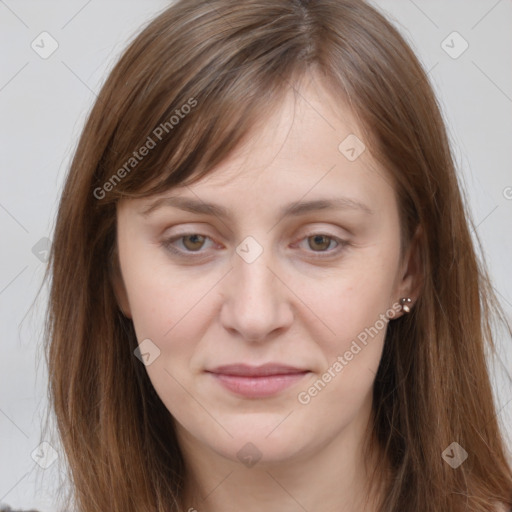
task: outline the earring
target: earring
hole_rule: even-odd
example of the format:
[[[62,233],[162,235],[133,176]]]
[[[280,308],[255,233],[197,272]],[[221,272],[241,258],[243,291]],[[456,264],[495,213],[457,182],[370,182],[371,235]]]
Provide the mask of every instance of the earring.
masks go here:
[[[411,310],[410,305],[412,305],[412,301],[411,299],[407,297],[408,298],[401,298],[400,300],[400,304],[402,308],[402,312],[403,311],[406,313],[410,313]]]

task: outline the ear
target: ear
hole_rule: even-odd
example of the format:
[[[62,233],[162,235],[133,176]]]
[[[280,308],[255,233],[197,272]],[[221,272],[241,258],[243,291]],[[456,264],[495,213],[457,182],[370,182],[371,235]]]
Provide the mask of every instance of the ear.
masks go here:
[[[131,319],[131,312],[125,285],[121,273],[117,244],[113,251],[110,259],[109,270],[110,280],[117,303],[124,316]]]
[[[424,240],[424,233],[423,228],[420,224],[416,230],[405,253],[400,271],[396,294],[394,301],[398,301],[401,297],[411,298],[412,302],[410,308],[414,307],[420,295],[423,284],[423,267],[421,255],[421,250]],[[401,311],[395,318],[405,314]]]

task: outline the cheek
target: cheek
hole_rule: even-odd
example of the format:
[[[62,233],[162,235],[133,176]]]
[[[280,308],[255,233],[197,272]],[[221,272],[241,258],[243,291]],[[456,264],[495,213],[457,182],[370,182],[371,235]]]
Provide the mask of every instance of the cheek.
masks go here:
[[[366,328],[373,326],[386,312],[398,298],[392,298],[395,280],[396,268],[396,255],[385,251],[375,249],[358,254],[342,269],[334,271],[320,283],[310,280],[296,283],[296,288],[302,296],[306,297],[308,305],[329,328],[332,335],[330,339],[326,336],[327,347],[335,347],[338,351]]]
[[[190,317],[197,316],[196,307],[204,297],[215,281],[214,276],[202,275],[196,275],[191,271],[184,272],[172,267],[164,258],[155,258],[153,248],[147,252],[134,250],[126,253],[122,269],[133,321],[137,335],[139,340],[147,337],[162,341],[171,338],[173,333],[181,326],[190,321]]]
[[[382,319],[387,309],[384,292],[380,301],[370,295],[369,301],[365,293],[346,288],[344,293],[339,292],[330,294],[332,300],[325,302],[324,318],[329,327],[335,331],[335,336],[319,338],[315,340],[321,351],[325,367],[299,390],[297,400],[306,415],[321,417],[328,416],[332,428],[350,422],[360,411],[371,395],[376,375],[381,358],[388,322]],[[360,281],[360,286],[364,287],[365,283]]]
[[[174,413],[186,408],[188,396],[184,389],[191,389],[197,367],[194,363],[194,355],[201,350],[201,340],[205,339],[207,330],[215,320],[215,307],[212,303],[216,287],[223,275],[211,269],[181,269],[171,266],[168,261],[156,261],[154,252],[150,255],[133,247],[133,251],[126,251],[123,272],[125,284],[128,295],[134,328],[139,343],[148,338],[157,346],[158,358],[145,368],[155,389],[166,405]]]
[[[312,393],[322,395],[316,402],[334,406],[343,402],[345,411],[357,410],[357,406],[371,389],[380,362],[387,326],[386,314],[392,316],[397,310],[392,310],[392,306],[399,298],[392,298],[398,254],[391,246],[376,246],[371,250],[362,252],[347,265],[343,272],[336,272],[319,287],[309,282],[308,303],[330,330],[330,335],[316,338],[316,343],[322,351],[325,367],[320,379]],[[306,286],[301,293],[306,294]],[[318,376],[312,382],[318,381]]]
[[[156,346],[158,355],[146,367],[147,373],[157,393],[167,408],[176,418],[180,419],[193,413],[201,417],[201,409],[196,411],[190,403],[190,396],[188,391],[192,389],[194,376],[191,371],[191,361],[200,341],[204,336],[204,331],[211,322],[211,304],[209,305],[207,293],[219,279],[206,273],[201,276],[171,268],[167,262],[155,262],[155,258],[149,258],[144,252],[135,250],[125,252],[122,269],[135,331],[139,343],[148,338]]]

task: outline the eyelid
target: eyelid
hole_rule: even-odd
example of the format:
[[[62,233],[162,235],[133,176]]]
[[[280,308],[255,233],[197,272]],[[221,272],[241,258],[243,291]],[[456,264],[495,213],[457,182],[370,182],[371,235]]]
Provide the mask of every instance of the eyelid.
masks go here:
[[[204,237],[207,240],[209,240],[215,244],[217,243],[213,238],[205,234],[198,232],[191,232],[185,232],[180,234],[176,234],[171,237],[167,237],[163,239],[162,244],[166,249],[179,256],[187,257],[198,258],[204,257],[205,250],[201,249],[198,251],[187,251],[178,249],[171,244],[182,239],[188,236],[197,235]]]
[[[293,246],[312,236],[325,236],[334,241],[338,244],[335,248],[328,251],[306,251],[312,258],[325,259],[336,256],[348,246],[350,242],[328,232],[317,229],[304,234],[290,245]],[[205,258],[205,251],[200,249],[199,251],[185,251],[177,248],[172,245],[175,242],[188,236],[194,235],[198,235],[206,239],[218,244],[213,238],[198,231],[187,231],[189,232],[178,233],[170,237],[165,238],[162,242],[162,245],[168,250],[174,254],[185,257],[191,257],[195,259]]]
[[[292,244],[292,246],[303,241],[304,240],[313,236],[325,236],[336,242],[337,246],[333,249],[326,251],[315,251],[311,250],[306,252],[314,258],[321,259],[326,259],[337,256],[346,246],[350,245],[350,242],[341,238],[337,236],[321,230],[316,230],[311,232],[307,233],[300,237],[297,241]]]

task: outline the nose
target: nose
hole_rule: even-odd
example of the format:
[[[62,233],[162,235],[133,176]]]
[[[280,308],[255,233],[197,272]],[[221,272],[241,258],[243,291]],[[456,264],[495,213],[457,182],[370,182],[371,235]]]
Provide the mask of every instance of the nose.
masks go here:
[[[256,260],[249,263],[237,254],[233,255],[233,268],[224,283],[224,301],[222,305],[220,317],[222,325],[233,334],[246,341],[255,342],[262,342],[285,332],[293,321],[293,312],[290,298],[292,294],[285,284],[284,276],[280,276],[275,264],[269,256],[269,251],[265,250]]]

